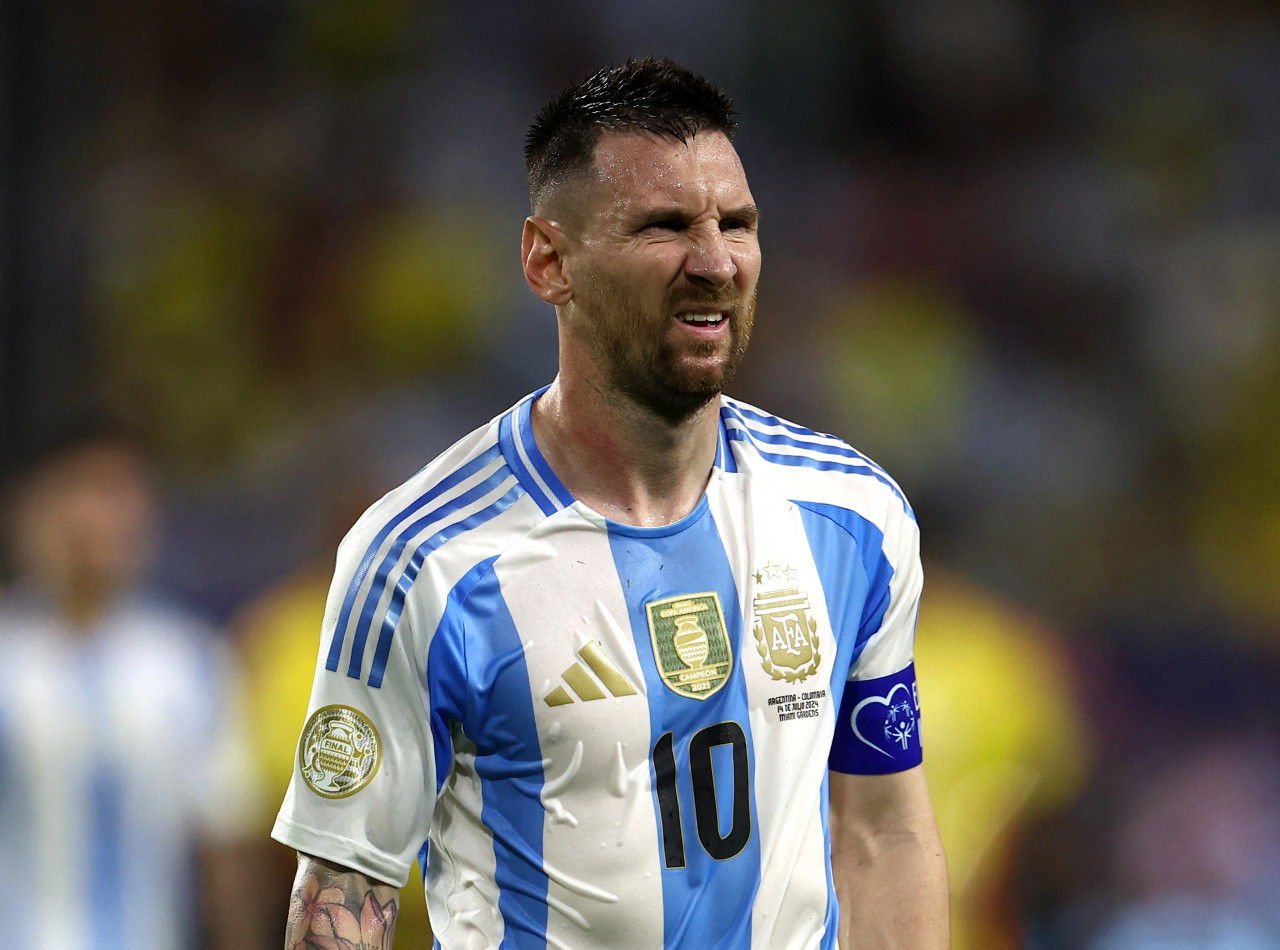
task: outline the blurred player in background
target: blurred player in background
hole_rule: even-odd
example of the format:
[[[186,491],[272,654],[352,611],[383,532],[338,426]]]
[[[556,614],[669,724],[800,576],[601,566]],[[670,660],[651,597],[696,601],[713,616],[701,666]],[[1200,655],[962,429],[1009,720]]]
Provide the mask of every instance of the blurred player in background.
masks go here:
[[[181,609],[139,589],[157,542],[156,499],[139,451],[117,434],[84,431],[48,450],[17,482],[8,506],[7,542],[16,582],[0,601],[0,648],[6,663],[0,682],[0,912],[8,945],[53,950],[164,950],[201,945],[217,950],[253,947],[267,906],[257,893],[243,893],[253,869],[242,866],[240,849],[260,796],[242,725],[236,670],[216,633]]]
[[[947,947],[947,873],[923,775],[912,647],[921,583],[915,516],[893,480],[846,444],[721,396],[749,342],[760,263],[757,211],[735,148],[730,102],[705,80],[668,62],[636,61],[593,75],[548,104],[532,127],[526,147],[533,215],[526,219],[521,254],[528,285],[557,311],[561,365],[555,381],[453,447],[369,510],[340,546],[310,706],[290,788],[273,834],[300,852],[287,946],[389,946],[402,886],[421,847],[434,936],[442,947],[836,947]]]

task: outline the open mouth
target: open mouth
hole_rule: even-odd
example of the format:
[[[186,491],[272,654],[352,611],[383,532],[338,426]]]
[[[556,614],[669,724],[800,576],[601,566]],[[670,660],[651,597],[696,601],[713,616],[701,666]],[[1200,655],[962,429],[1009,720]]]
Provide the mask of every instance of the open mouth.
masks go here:
[[[682,313],[677,315],[677,319],[684,324],[697,327],[713,327],[718,325],[726,319],[725,314],[717,312],[711,312],[709,313]]]

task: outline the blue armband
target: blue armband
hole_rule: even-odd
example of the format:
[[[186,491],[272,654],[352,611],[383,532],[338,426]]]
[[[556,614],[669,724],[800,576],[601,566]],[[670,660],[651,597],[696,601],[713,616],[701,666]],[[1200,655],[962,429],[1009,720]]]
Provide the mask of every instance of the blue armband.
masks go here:
[[[875,679],[850,681],[845,685],[828,762],[830,770],[852,774],[883,774],[903,771],[922,763],[919,721],[920,711],[914,663],[899,672]]]

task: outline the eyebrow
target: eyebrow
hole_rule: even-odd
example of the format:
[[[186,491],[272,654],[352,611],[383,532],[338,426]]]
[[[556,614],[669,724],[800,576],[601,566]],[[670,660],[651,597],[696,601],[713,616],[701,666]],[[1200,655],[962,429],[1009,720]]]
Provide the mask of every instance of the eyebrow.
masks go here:
[[[667,221],[676,221],[688,224],[693,218],[685,209],[674,206],[647,209],[636,212],[634,220],[639,227]],[[749,225],[757,224],[759,217],[758,207],[753,203],[726,210],[719,216],[721,220],[740,220]]]

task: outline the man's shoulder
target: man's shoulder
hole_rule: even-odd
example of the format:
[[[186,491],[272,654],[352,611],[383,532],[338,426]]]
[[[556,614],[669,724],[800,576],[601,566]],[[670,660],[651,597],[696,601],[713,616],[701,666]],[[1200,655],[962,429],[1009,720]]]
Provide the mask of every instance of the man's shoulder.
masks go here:
[[[489,422],[472,430],[436,456],[411,476],[387,493],[366,512],[366,516],[424,497],[437,497],[449,493],[452,488],[465,482],[476,474],[503,463],[498,434],[501,416]]]
[[[485,559],[490,548],[500,550],[512,533],[527,530],[533,514],[526,518],[520,513],[533,511],[529,505],[519,504],[527,491],[512,463],[504,431],[521,403],[460,438],[402,484],[389,491],[367,509],[344,538],[338,552],[339,573],[352,572],[361,581],[369,570],[416,573],[423,559],[437,556],[445,547],[474,562]]]
[[[721,406],[722,427],[737,464],[750,474],[760,473],[777,480],[792,499],[859,509],[889,505],[912,517],[911,508],[902,489],[883,467],[839,436],[819,431],[778,416],[743,401],[724,397]]]

